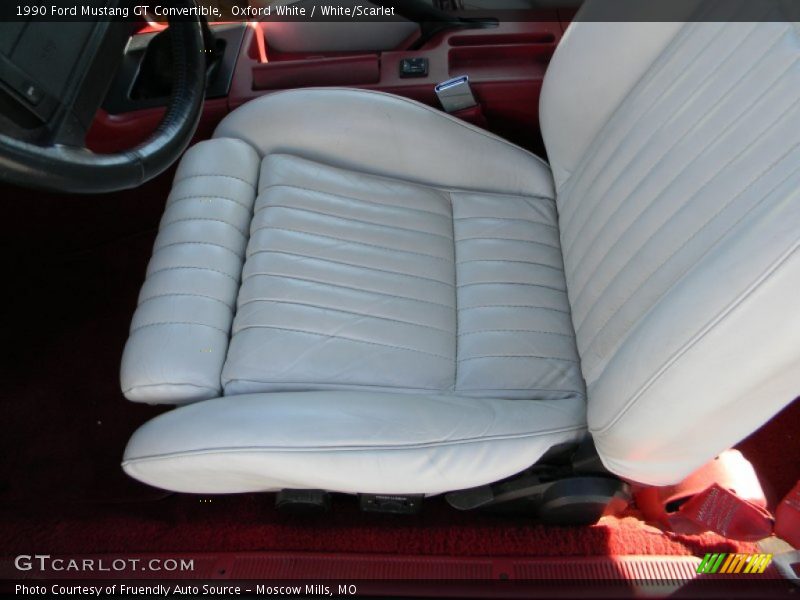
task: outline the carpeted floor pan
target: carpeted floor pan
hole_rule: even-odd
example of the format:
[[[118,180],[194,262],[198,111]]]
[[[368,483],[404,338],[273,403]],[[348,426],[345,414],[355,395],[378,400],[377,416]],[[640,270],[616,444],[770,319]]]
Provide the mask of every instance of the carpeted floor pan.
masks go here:
[[[272,495],[246,495],[208,498],[173,496],[160,501],[121,505],[65,505],[47,510],[37,509],[0,512],[0,528],[4,533],[0,546],[0,554],[14,554],[24,548],[44,548],[50,553],[159,552],[307,551],[349,553],[389,553],[458,556],[578,556],[646,554],[665,555],[700,554],[713,551],[747,551],[752,545],[734,543],[711,534],[699,536],[667,536],[633,518],[607,519],[592,527],[559,528],[536,525],[524,519],[513,519],[453,511],[439,499],[428,500],[423,514],[416,516],[369,515],[358,512],[354,498],[336,497],[331,513],[314,517],[287,517],[275,512]]]

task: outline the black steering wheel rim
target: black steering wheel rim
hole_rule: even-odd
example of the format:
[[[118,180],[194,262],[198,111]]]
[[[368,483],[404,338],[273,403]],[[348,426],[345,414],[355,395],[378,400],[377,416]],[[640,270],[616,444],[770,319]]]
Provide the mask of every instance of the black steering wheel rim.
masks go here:
[[[143,142],[134,148],[114,154],[96,154],[84,147],[61,145],[41,146],[0,133],[0,179],[22,186],[72,193],[105,193],[137,187],[163,172],[179,158],[189,144],[197,128],[202,112],[206,82],[206,68],[202,26],[198,17],[169,20],[171,41],[173,84],[165,114],[154,132]],[[193,0],[186,0],[188,4],[194,4]]]

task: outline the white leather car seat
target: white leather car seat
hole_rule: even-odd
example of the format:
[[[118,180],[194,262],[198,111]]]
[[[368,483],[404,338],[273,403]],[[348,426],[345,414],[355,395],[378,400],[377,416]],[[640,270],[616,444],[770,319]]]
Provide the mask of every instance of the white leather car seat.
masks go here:
[[[125,452],[124,469],[137,479],[165,489],[205,493],[310,488],[345,492],[434,494],[494,482],[526,469],[554,445],[577,442],[589,428],[605,466],[622,477],[654,485],[673,484],[760,426],[800,392],[800,253],[800,40],[797,23],[573,23],[546,73],[540,116],[550,164],[499,138],[411,100],[348,88],[280,92],[240,107],[223,121],[213,138],[188,150],[177,171],[123,358],[122,387],[129,400],[183,405],[154,419],[135,432]]]

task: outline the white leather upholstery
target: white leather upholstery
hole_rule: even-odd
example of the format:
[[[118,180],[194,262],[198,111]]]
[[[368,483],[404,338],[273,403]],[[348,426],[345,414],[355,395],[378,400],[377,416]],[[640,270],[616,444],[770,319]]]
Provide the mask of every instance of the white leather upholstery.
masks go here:
[[[221,394],[220,373],[227,353],[230,329],[235,307],[257,180],[258,154],[248,145],[236,139],[204,141],[190,149],[181,162],[163,217],[122,360],[121,385],[126,397],[135,401],[180,403],[216,397]]]
[[[610,24],[576,23],[554,58],[545,83],[542,108],[545,139],[556,176],[561,236],[571,307],[589,400],[589,426],[605,464],[617,474],[650,484],[673,484],[757,428],[800,393],[800,313],[790,290],[800,288],[800,259],[797,255],[800,226],[800,42],[797,23]],[[620,39],[635,42],[638,52],[620,51]],[[601,69],[603,62],[623,60],[624,69]],[[596,101],[588,111],[576,97]]]
[[[437,189],[330,167],[291,155],[271,154],[264,159],[232,339],[222,379],[226,395],[298,389],[362,388],[429,392],[440,391],[499,398],[564,397],[584,393],[568,314],[553,199]]]
[[[237,139],[247,140],[263,157],[259,165],[248,159],[242,179],[259,181],[225,367],[204,373],[229,398],[177,411],[144,426],[126,449],[125,470],[147,483],[184,491],[252,491],[314,486],[345,492],[434,493],[494,480],[499,472],[511,475],[531,464],[554,444],[578,441],[585,430],[584,392],[567,303],[550,173],[539,159],[495,137],[420,104],[387,95],[343,90],[279,93],[253,103],[228,117],[205,147],[227,149]],[[481,146],[505,168],[456,152],[462,164],[443,162],[436,145],[417,146],[423,136],[416,128],[395,129],[394,122],[423,121],[427,128],[471,147]],[[173,387],[156,386],[152,374],[143,372],[147,395],[128,392],[130,399],[178,403],[199,399]],[[352,118],[325,139],[305,133],[319,106]],[[366,123],[373,131],[355,147],[348,142],[364,116],[376,111],[390,119]],[[127,357],[138,345],[134,334],[125,353],[130,390],[140,388]],[[387,151],[377,127],[384,121],[397,144]],[[171,373],[170,356],[154,355],[166,378]],[[208,272],[193,272],[198,288],[208,285]],[[196,150],[185,158],[180,173],[196,160]],[[228,239],[241,240],[238,228],[226,228]],[[514,177],[502,177],[513,165],[524,166]],[[277,392],[328,391],[314,395]],[[248,118],[258,113],[257,128]]]
[[[530,465],[531,456],[541,455],[557,441],[574,441],[584,432],[585,403],[579,396],[560,400],[516,401],[470,398],[455,395],[328,391],[260,394],[235,396],[201,402],[163,414],[136,431],[126,451],[125,471],[140,480],[177,491],[200,493],[223,493],[316,487],[330,490],[371,493],[437,493],[474,486],[517,473]]]
[[[577,440],[585,428],[584,379],[588,393],[588,421],[603,461],[615,473],[647,484],[673,484],[765,422],[800,391],[800,315],[793,295],[800,286],[800,46],[796,24],[776,23],[576,23],[556,53],[542,92],[542,126],[555,177],[539,159],[500,139],[415,102],[372,92],[333,89],[284,92],[249,103],[226,118],[212,139],[184,158],[163,224],[145,289],[166,272],[188,278],[169,282],[138,309],[123,365],[123,386],[132,400],[184,403],[224,394],[162,415],[139,430],[126,449],[125,471],[150,484],[182,491],[215,492],[321,487],[344,492],[435,493],[499,480],[535,462],[552,445]],[[252,215],[184,200],[187,212],[175,212],[177,198],[222,193],[252,207]],[[199,233],[231,250],[224,259],[190,237],[172,238],[185,219],[201,219]],[[204,173],[211,187],[230,177],[231,189],[184,190],[186,176]],[[183,301],[184,294],[214,295],[214,308],[199,298]]]
[[[331,166],[440,188],[480,191],[513,195],[553,197],[553,184],[548,165],[539,158],[498,137],[439,111],[405,98],[371,91],[335,88],[321,88],[275,93],[247,103],[226,117],[215,132],[215,138],[230,137],[246,141],[262,155],[289,154]]]

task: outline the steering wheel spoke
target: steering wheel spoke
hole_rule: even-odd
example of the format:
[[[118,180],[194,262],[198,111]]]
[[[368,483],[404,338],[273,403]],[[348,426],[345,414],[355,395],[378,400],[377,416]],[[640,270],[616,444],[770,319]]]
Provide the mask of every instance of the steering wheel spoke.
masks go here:
[[[89,23],[43,23],[32,21],[25,30],[26,39],[20,39],[17,48],[27,44],[33,50],[15,65],[9,56],[0,57],[0,90],[11,88],[11,98],[19,108],[0,119],[0,178],[20,185],[76,193],[105,193],[138,186],[167,169],[181,154],[189,144],[199,121],[204,99],[206,78],[203,32],[199,17],[170,19],[172,39],[173,88],[164,118],[151,137],[135,148],[116,154],[94,154],[86,148],[87,133],[111,83],[131,33],[131,25],[120,21]],[[64,55],[38,61],[31,58],[42,47],[62,49]],[[180,0],[179,4],[194,6],[194,0]],[[20,74],[10,85],[8,73]],[[0,23],[0,37],[5,33]]]

